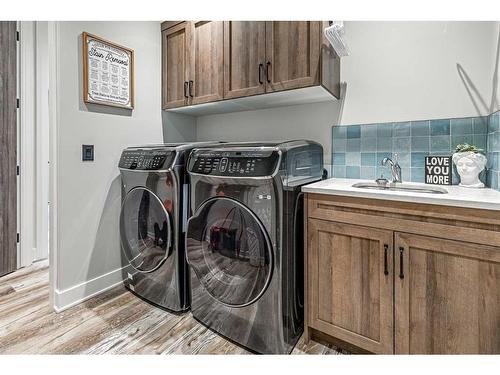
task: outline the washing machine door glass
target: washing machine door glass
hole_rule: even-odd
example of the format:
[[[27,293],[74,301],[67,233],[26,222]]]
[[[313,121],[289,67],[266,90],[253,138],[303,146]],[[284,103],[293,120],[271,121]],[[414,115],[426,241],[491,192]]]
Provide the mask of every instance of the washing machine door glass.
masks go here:
[[[240,307],[248,305],[259,299],[266,289],[271,279],[273,260],[272,247],[266,230],[256,215],[248,208],[236,200],[225,197],[215,197],[206,201],[189,221],[187,240],[187,260],[199,281],[209,294],[221,303],[231,306]]]
[[[171,239],[171,223],[169,214],[161,200],[154,193],[144,188],[133,188],[126,196],[123,202],[120,218],[120,233],[123,251],[131,266],[137,270],[143,272],[150,272],[156,270],[165,260],[169,254]]]

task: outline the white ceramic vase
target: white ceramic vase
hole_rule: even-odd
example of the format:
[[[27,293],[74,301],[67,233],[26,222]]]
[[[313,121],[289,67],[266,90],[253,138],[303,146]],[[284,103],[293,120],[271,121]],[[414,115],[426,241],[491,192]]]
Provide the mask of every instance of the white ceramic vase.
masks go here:
[[[487,158],[483,154],[470,151],[465,152],[460,152],[454,153],[452,159],[457,168],[458,173],[460,176],[460,181],[459,186],[467,187],[472,188],[483,188],[484,184],[479,180],[479,175],[486,166]]]

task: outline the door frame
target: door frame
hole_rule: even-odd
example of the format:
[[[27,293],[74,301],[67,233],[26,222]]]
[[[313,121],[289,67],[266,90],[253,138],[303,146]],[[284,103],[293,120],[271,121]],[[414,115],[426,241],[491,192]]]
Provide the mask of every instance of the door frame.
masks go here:
[[[20,101],[20,107],[18,111],[18,159],[17,163],[20,168],[20,173],[18,177],[18,232],[20,236],[18,245],[17,268],[27,267],[36,261],[48,258],[48,223],[49,219],[48,210],[48,188],[49,184],[48,171],[48,119],[43,119],[49,113],[41,111],[42,105],[46,105],[48,111],[48,104],[42,99],[48,97],[48,92],[43,92],[43,74],[48,74],[47,65],[44,73],[40,52],[43,47],[38,46],[41,22],[29,21],[20,21],[18,25],[19,36],[18,51],[18,97]]]

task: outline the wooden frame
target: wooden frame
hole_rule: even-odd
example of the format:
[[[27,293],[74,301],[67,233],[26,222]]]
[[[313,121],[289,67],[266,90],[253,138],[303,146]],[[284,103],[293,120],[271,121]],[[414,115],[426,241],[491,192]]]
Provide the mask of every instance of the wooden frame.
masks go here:
[[[86,32],[82,32],[82,55],[83,77],[83,99],[85,103],[104,105],[121,108],[130,109],[134,109],[134,51],[128,48],[109,41]],[[129,66],[128,85],[128,102],[121,104],[118,102],[110,101],[100,98],[91,98],[89,92],[89,77],[88,54],[88,43],[91,39],[99,42],[106,46],[113,48],[125,53],[128,57],[130,62]]]

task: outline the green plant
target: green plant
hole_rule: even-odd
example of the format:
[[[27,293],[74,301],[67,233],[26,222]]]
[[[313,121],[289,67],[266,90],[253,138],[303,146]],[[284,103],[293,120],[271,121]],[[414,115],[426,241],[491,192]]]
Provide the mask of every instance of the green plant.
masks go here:
[[[458,144],[456,147],[455,152],[468,152],[481,153],[485,150],[476,147],[476,146],[466,143],[464,144]]]

